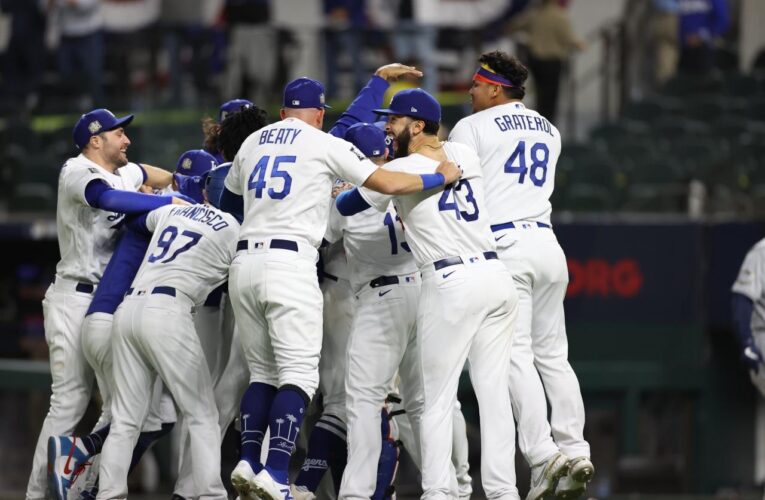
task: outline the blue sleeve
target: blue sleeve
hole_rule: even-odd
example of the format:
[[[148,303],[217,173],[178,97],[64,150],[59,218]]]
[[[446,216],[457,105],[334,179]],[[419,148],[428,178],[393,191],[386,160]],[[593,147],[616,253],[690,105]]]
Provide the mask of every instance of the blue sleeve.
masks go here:
[[[144,213],[137,216],[129,217],[126,220],[126,225],[130,230],[132,232],[142,235],[146,237],[151,237],[152,232],[148,229],[146,221],[147,219],[148,213]]]
[[[751,321],[753,310],[753,301],[744,295],[734,292],[732,295],[732,307],[734,330],[742,347],[747,346],[752,340]]]
[[[712,34],[718,36],[723,34],[727,31],[729,23],[729,17],[727,4],[725,0],[713,0],[713,9],[711,30]]]
[[[172,203],[172,196],[160,196],[122,190],[113,189],[100,180],[93,180],[86,186],[85,195],[87,201],[92,207],[112,212],[131,214],[146,212],[165,205]]]
[[[364,122],[373,123],[377,117],[373,110],[381,107],[384,95],[390,84],[384,79],[377,76],[373,76],[341,116],[329,132],[330,134],[339,138],[343,138],[347,129],[356,123]]]
[[[371,207],[360,194],[357,188],[352,189],[341,193],[336,197],[336,206],[341,215],[346,216],[350,216],[359,213]]]
[[[121,302],[127,290],[130,286],[142,262],[150,240],[142,235],[132,231],[125,231],[120,239],[97,287],[86,315],[98,312],[113,314]]]
[[[237,195],[225,188],[224,187],[220,201],[220,208],[225,211],[233,215],[241,222],[243,219],[243,196]]]

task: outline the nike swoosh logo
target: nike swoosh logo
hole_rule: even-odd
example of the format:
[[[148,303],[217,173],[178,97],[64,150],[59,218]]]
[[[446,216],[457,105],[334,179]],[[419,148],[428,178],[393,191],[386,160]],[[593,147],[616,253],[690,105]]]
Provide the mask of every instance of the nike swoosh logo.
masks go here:
[[[457,271],[452,271],[448,273],[445,273],[441,276],[445,279],[447,278],[455,272]]]
[[[507,235],[505,234],[501,235],[499,237],[495,237],[495,241],[499,241],[501,239],[505,236]]]
[[[380,296],[378,297],[381,297],[385,295],[391,291],[390,289],[385,291],[380,291],[378,295]]]
[[[65,465],[63,473],[68,475],[72,473],[73,471],[70,467],[70,463],[76,448],[76,437],[74,437]]]

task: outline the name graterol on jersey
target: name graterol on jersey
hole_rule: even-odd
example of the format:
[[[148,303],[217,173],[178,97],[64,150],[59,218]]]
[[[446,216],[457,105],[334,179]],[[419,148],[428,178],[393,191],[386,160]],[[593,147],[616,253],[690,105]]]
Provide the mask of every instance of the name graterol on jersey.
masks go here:
[[[219,231],[229,226],[229,224],[214,210],[207,207],[195,205],[180,207],[171,209],[171,215],[177,215],[188,218],[191,220],[205,224],[209,226],[215,231]]]
[[[553,136],[552,130],[552,126],[548,120],[540,116],[536,117],[529,115],[521,115],[513,114],[511,115],[504,115],[496,117],[494,120],[500,130],[500,131],[517,130],[522,130],[541,131]]]

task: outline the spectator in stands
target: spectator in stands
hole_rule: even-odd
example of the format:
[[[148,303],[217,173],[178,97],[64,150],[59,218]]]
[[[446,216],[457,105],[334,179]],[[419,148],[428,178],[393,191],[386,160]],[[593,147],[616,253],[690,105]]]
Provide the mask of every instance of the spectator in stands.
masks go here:
[[[403,63],[416,67],[423,72],[422,88],[433,95],[439,90],[438,71],[435,55],[437,44],[438,31],[435,25],[423,20],[426,15],[433,17],[433,11],[437,11],[439,0],[397,0],[390,3],[391,9],[395,9],[397,20],[394,27],[395,32],[391,39],[394,51],[394,59]]]
[[[560,82],[564,64],[572,50],[584,50],[585,44],[574,32],[566,10],[567,0],[542,0],[540,5],[516,17],[508,25],[510,32],[520,31],[528,34],[528,67],[534,78],[537,102],[536,107],[537,111],[553,123],[556,119]]]
[[[679,5],[678,0],[653,0],[654,9],[652,21],[652,31],[654,59],[655,80],[657,84],[662,84],[674,76],[677,70],[679,53],[678,18]]]
[[[39,3],[26,0],[0,0],[0,10],[11,16],[10,38],[4,56],[2,91],[3,105],[7,105],[10,111],[23,104],[28,108],[34,108],[38,101],[38,93],[44,68],[45,56],[45,35],[46,23],[45,14]]]
[[[276,74],[279,51],[277,44],[277,33],[271,25],[271,0],[226,0],[225,15],[229,28],[229,42],[223,95],[226,99],[238,96],[245,96],[259,103],[268,102],[271,95]]]
[[[58,66],[63,86],[68,94],[79,99],[76,103],[76,108],[82,110],[104,105],[103,78],[104,45],[102,32],[103,22],[101,0],[49,0],[49,5],[51,18],[57,25],[61,36],[58,51]]]
[[[350,70],[353,77],[353,88],[348,90],[345,97],[351,97],[366,84],[367,73],[364,67],[362,53],[364,46],[364,31],[367,26],[365,11],[365,0],[324,0],[324,8],[327,24],[325,35],[326,84],[327,97],[336,97],[338,93],[338,88],[337,76],[339,72],[338,63],[338,56],[344,52],[349,56]]]
[[[692,74],[708,74],[712,69],[714,62],[714,47],[716,40],[724,34],[729,25],[729,20],[727,0],[679,0],[680,34],[681,53],[680,58],[680,72]]]

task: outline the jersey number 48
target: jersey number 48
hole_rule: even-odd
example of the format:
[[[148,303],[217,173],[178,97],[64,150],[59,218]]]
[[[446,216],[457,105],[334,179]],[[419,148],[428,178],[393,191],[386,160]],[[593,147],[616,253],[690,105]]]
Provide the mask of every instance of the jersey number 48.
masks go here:
[[[534,143],[530,149],[530,166],[527,168],[526,149],[526,141],[519,141],[517,146],[505,164],[504,169],[505,173],[515,173],[519,174],[519,184],[523,184],[528,173],[531,180],[535,186],[540,187],[545,183],[547,174],[547,169],[549,157],[549,149],[547,145],[543,143]]]

